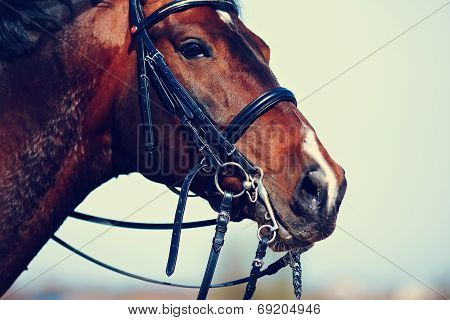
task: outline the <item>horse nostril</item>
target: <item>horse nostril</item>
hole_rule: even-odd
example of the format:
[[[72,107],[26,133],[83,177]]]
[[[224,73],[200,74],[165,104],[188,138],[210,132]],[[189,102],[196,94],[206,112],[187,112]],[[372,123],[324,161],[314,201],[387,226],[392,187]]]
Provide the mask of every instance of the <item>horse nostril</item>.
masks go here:
[[[294,199],[294,212],[300,215],[303,214],[315,215],[321,211],[326,204],[328,185],[325,178],[325,174],[320,169],[312,168],[306,172],[300,182],[297,186]]]
[[[301,186],[300,190],[303,192],[312,196],[314,196],[318,195],[319,191],[318,185],[317,182],[312,173],[308,174],[310,175],[305,176],[305,177]]]

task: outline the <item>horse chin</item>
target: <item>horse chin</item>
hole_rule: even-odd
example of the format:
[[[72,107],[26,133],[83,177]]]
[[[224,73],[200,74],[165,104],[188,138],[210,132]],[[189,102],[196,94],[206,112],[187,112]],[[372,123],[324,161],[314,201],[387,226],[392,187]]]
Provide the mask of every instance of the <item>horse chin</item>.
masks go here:
[[[288,230],[280,216],[274,207],[275,212],[275,216],[279,226],[275,240],[269,244],[270,249],[275,252],[283,252],[291,250],[301,250],[303,253],[313,247],[313,242],[308,241],[294,237]],[[264,206],[260,203],[252,204],[249,203],[243,204],[236,203],[232,215],[232,222],[239,222],[246,218],[254,221],[258,224],[258,228],[269,223],[264,218],[267,212]],[[207,199],[212,209],[218,212],[220,210],[221,198],[216,194],[215,196],[207,195],[203,198]]]
[[[291,234],[285,226],[280,216],[274,207],[275,212],[275,216],[279,227],[277,234],[274,241],[269,244],[270,249],[275,252],[283,252],[292,250],[296,251],[300,250],[300,251],[304,252],[313,247],[313,243],[308,241],[302,240],[295,237]],[[268,223],[264,218],[267,212],[263,205],[257,205],[254,214],[253,220],[257,222],[259,227]]]

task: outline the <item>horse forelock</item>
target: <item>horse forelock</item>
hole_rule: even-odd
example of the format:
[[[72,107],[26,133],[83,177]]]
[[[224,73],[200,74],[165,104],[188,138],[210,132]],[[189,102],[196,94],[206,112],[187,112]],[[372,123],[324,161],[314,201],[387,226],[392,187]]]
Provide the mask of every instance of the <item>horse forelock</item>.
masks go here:
[[[63,28],[64,24],[71,21],[77,14],[90,7],[99,5],[104,0],[0,0],[0,60],[7,61],[24,56],[33,52],[42,36],[58,31]]]

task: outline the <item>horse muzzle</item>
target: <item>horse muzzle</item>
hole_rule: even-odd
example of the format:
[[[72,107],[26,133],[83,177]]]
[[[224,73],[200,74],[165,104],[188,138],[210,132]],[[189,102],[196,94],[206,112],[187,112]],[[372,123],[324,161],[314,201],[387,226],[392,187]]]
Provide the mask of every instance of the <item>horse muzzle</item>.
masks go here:
[[[334,230],[336,226],[337,215],[344,196],[346,191],[347,181],[343,173],[342,180],[337,184],[331,185],[327,179],[322,169],[317,167],[310,167],[305,173],[295,189],[294,198],[291,208],[292,212],[299,218],[298,222],[293,225],[296,227],[289,229],[292,235],[299,239],[314,242],[327,238]]]

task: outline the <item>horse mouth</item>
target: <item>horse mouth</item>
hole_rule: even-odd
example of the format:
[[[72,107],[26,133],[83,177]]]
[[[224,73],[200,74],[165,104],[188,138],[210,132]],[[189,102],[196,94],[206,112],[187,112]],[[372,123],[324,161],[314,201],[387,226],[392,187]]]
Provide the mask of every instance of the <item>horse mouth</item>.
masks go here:
[[[275,252],[284,252],[292,250],[299,250],[304,251],[308,250],[313,246],[314,242],[304,239],[300,239],[294,235],[289,231],[289,227],[287,227],[274,205],[272,205],[275,217],[279,227],[276,233],[276,237],[269,245],[270,249]],[[232,216],[232,221],[237,222],[241,221],[245,219],[250,219],[254,221],[258,224],[258,228],[271,223],[267,220],[265,218],[267,211],[266,207],[259,201],[254,204],[247,203],[243,205],[238,200]],[[218,193],[214,193],[214,197],[210,194],[206,193],[206,198],[214,210],[218,211],[220,207],[220,198]],[[271,236],[268,233],[267,236]]]

